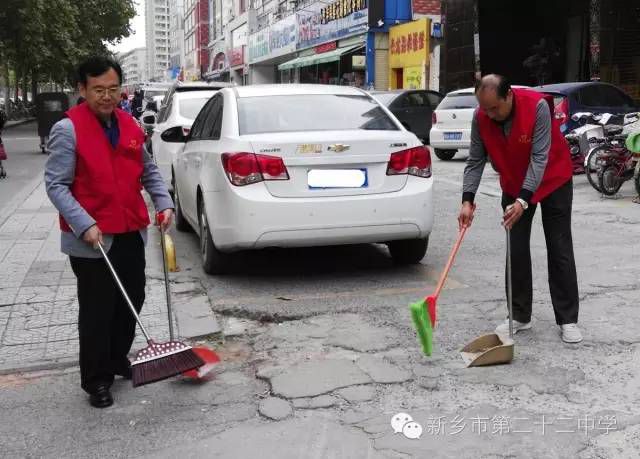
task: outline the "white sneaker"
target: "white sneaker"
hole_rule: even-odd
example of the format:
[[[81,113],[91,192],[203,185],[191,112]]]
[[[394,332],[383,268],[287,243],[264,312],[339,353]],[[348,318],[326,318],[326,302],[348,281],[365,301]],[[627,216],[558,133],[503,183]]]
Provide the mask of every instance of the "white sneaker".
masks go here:
[[[526,323],[522,323],[515,320],[513,320],[513,330],[514,336],[518,332],[524,330],[532,329],[532,325],[531,321]],[[509,335],[509,323],[508,318],[505,322],[497,326],[494,333],[501,335]]]
[[[570,324],[565,324],[561,325],[562,340],[567,343],[580,343],[583,339],[581,332],[576,323],[572,323]]]

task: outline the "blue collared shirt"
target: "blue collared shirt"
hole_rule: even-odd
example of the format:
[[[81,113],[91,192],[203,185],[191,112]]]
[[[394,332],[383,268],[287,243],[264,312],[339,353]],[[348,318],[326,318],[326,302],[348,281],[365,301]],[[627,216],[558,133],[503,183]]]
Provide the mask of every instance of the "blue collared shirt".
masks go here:
[[[83,233],[97,222],[85,211],[72,194],[70,189],[75,179],[76,151],[76,136],[72,121],[68,118],[64,118],[52,127],[47,148],[50,154],[45,167],[45,180],[46,190],[50,200],[71,228],[72,232],[61,232],[61,251],[71,256],[90,258],[101,258],[100,252],[82,240]],[[141,179],[142,185],[151,197],[157,212],[174,207],[165,182],[156,165],[143,148],[143,173]],[[118,144],[119,136],[119,130],[117,122],[112,122],[109,127],[103,124],[104,133],[114,147]],[[103,234],[105,250],[109,250],[113,239],[112,235]],[[147,228],[139,230],[146,245],[147,235]]]

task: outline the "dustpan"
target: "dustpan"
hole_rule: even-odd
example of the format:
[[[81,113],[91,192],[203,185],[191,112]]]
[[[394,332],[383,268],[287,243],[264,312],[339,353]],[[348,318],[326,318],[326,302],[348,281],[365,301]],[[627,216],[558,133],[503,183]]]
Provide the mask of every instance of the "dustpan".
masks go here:
[[[511,267],[511,247],[510,230],[506,229],[507,261],[507,289],[509,332],[509,336],[505,336],[495,333],[483,335],[475,339],[460,350],[461,356],[467,367],[480,366],[484,366],[510,363],[513,359],[514,355],[513,325],[512,312],[512,290]]]

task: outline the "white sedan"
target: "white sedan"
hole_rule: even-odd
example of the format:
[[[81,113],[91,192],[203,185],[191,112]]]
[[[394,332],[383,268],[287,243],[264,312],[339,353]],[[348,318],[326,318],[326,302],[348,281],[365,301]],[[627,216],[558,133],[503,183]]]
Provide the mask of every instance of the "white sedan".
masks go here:
[[[217,91],[213,90],[202,90],[190,92],[177,92],[173,94],[167,105],[158,115],[149,144],[147,146],[168,186],[173,189],[172,165],[175,155],[183,146],[183,139],[189,132],[194,120],[203,106]]]
[[[432,125],[430,133],[430,145],[434,150],[435,155],[442,160],[449,160],[454,157],[458,149],[468,149],[470,145],[470,134],[473,115],[478,104],[474,88],[467,88],[448,93],[436,108],[432,115]]]
[[[259,85],[222,89],[212,97],[202,109],[174,162],[176,214],[176,224],[179,230],[197,229],[200,236],[203,267],[207,273],[224,273],[233,251],[274,247],[321,246],[360,243],[387,243],[394,260],[400,263],[418,263],[425,255],[433,222],[431,157],[429,151],[412,133],[408,132],[388,110],[365,92],[355,88],[318,85]]]

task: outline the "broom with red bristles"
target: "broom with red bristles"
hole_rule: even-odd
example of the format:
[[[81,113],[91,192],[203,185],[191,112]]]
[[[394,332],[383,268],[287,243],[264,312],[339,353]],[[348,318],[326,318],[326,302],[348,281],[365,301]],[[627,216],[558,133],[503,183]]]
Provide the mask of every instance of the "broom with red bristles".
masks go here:
[[[161,213],[156,213],[156,221],[161,233],[161,242],[166,298],[169,327],[170,339],[174,341],[174,332],[172,308],[170,285],[168,272],[169,270],[167,248],[168,244],[166,238],[169,238],[161,224],[164,220],[164,215]],[[202,379],[213,370],[213,368],[220,360],[219,356],[212,350],[203,346],[196,346],[191,349],[203,361],[203,365],[197,368],[186,371],[182,373],[184,377],[198,380]],[[175,251],[172,253],[175,255]]]
[[[187,345],[178,341],[171,340],[164,343],[156,343],[149,335],[143,325],[138,314],[120,280],[101,243],[97,244],[111,272],[135,319],[147,341],[148,346],[137,353],[134,360],[131,364],[133,386],[135,387],[163,380],[190,370],[198,368],[204,364],[203,360]]]

